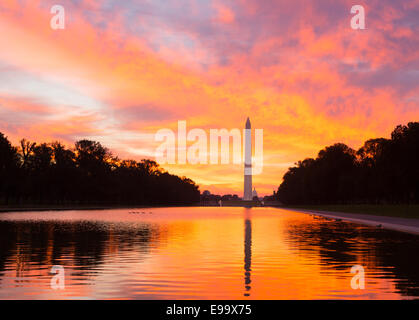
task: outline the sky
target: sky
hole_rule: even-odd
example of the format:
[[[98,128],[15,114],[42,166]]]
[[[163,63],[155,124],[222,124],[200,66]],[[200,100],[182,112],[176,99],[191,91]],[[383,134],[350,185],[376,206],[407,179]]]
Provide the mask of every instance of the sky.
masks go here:
[[[372,0],[356,3],[344,0],[281,0],[271,1],[249,0],[146,0],[140,1],[92,0],[24,1],[0,0],[0,129],[16,146],[21,138],[39,142],[61,141],[70,147],[77,140],[85,138],[99,141],[121,158],[140,160],[144,158],[154,159],[159,142],[153,139],[158,130],[168,128],[176,132],[178,121],[187,121],[187,130],[199,128],[209,133],[210,129],[242,129],[249,115],[254,129],[263,129],[263,172],[253,177],[253,183],[260,195],[269,194],[278,187],[286,170],[296,162],[315,155],[325,146],[341,142],[358,149],[368,138],[388,137],[396,125],[419,120],[419,0]],[[191,178],[205,191],[243,195],[243,165],[232,164],[185,164],[163,165],[169,172]],[[365,7],[365,30],[352,30],[351,25],[351,8],[355,3]],[[65,10],[65,29],[53,30],[50,25],[51,6],[60,4]]]

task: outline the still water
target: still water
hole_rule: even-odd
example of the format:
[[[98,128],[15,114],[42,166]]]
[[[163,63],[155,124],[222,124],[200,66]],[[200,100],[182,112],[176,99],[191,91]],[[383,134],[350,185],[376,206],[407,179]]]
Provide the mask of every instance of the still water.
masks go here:
[[[298,212],[272,208],[225,208],[213,207],[189,208],[120,209],[116,210],[0,213],[0,299],[410,299],[419,297],[419,236],[390,231],[317,217]],[[365,290],[355,290],[351,288],[352,265],[362,265],[365,269]],[[64,268],[64,289],[51,289],[52,269],[55,264]]]

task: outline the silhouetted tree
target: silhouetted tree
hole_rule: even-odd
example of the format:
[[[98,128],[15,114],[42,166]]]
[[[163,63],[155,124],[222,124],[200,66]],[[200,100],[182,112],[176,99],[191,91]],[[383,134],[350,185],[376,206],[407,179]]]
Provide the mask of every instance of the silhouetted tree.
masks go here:
[[[27,139],[22,139],[20,142],[20,153],[21,157],[22,167],[26,167],[30,165],[30,162],[33,150],[35,147],[36,143],[30,143],[32,142],[25,140]]]
[[[7,205],[9,202],[10,196],[17,192],[17,181],[13,179],[17,178],[18,161],[18,157],[17,148],[13,147],[7,138],[0,132],[0,201],[3,200]]]
[[[419,122],[412,122],[405,126],[397,126],[391,135],[391,139],[382,138],[368,140],[357,152],[343,144],[339,143],[321,150],[316,159],[308,159],[297,162],[296,166],[288,169],[278,190],[277,199],[286,204],[332,204],[353,202],[360,203],[417,203],[419,199]]]
[[[120,160],[98,142],[87,140],[76,141],[74,149],[68,149],[59,142],[37,144],[24,139],[20,140],[20,149],[14,148],[0,132],[0,203],[10,204],[10,198],[15,205],[28,204],[96,204],[146,205],[157,204],[187,204],[198,203],[200,196],[199,189],[192,180],[167,173],[154,161],[145,159],[138,162],[131,160]]]

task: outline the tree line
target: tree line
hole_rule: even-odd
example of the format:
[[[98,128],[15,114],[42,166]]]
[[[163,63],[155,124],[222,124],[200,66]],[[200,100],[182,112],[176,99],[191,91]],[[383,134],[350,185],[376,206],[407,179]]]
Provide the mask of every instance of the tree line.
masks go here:
[[[356,203],[377,204],[410,204],[419,202],[419,122],[411,122],[406,125],[399,125],[393,131],[390,139],[381,138],[368,140],[359,150],[355,150],[342,143],[338,143],[327,147],[319,152],[316,159],[310,158],[298,162],[286,172],[276,194],[279,201],[285,204],[296,205],[303,204],[352,204]]]
[[[4,134],[0,132],[0,204],[6,205],[181,205],[198,203],[200,199],[199,187],[190,179],[170,174],[162,169],[155,161],[147,160],[136,161],[132,160],[121,160],[113,155],[109,150],[96,141],[84,140],[77,141],[73,148],[66,148],[61,142],[45,143],[39,144],[22,139],[18,147],[13,146]]]

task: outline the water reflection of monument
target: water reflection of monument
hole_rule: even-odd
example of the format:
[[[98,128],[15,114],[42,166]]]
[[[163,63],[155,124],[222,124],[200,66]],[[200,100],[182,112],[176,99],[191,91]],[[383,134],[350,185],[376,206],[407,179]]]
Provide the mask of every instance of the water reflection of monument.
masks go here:
[[[252,245],[252,226],[250,214],[249,209],[245,209],[246,213],[244,227],[245,234],[244,235],[244,266],[245,274],[244,272],[245,287],[245,291],[244,296],[250,296],[251,285],[251,267]]]

